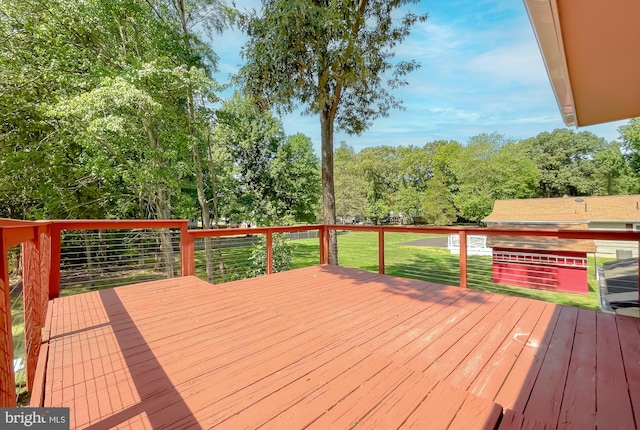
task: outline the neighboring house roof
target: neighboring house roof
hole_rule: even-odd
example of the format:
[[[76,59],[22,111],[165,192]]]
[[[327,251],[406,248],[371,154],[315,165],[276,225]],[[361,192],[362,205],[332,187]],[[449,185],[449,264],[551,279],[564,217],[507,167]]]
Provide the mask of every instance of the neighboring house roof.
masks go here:
[[[551,237],[534,237],[526,236],[514,238],[513,236],[487,236],[487,247],[494,248],[515,248],[519,250],[565,251],[593,253],[597,251],[593,240],[562,239]],[[520,228],[543,229],[586,229],[587,225],[583,223],[567,225],[562,223],[548,223],[543,225],[532,223],[528,224],[524,223],[519,223],[515,229],[513,223],[492,223],[491,227],[498,228],[507,228],[516,230]]]
[[[637,19],[640,14],[640,2],[636,0],[588,0],[572,1],[550,0],[524,0],[564,122],[568,125],[583,126],[640,116],[640,56],[632,54],[640,42],[640,26]]]
[[[488,224],[503,223],[530,224],[535,223],[539,224],[554,223],[566,224],[587,223],[599,221],[622,222],[640,222],[640,195],[627,195],[623,196],[570,197],[552,198],[526,199],[500,200],[495,202],[493,212],[482,221]]]

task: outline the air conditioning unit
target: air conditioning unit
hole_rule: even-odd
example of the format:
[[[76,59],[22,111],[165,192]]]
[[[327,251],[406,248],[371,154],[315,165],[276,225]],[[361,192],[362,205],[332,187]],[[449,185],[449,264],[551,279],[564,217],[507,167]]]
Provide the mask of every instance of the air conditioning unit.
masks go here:
[[[633,224],[633,231],[636,232],[640,232],[640,223],[638,224]]]

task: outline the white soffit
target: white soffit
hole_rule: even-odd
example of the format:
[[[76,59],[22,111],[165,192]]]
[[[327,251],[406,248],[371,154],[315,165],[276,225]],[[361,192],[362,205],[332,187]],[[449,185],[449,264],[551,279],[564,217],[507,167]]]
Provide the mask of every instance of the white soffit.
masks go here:
[[[554,93],[565,124],[569,126],[576,125],[575,108],[569,78],[567,63],[565,57],[563,42],[557,8],[556,0],[523,0],[537,39]]]
[[[640,0],[524,0],[547,70],[563,119],[567,125],[583,126],[640,116],[640,56],[637,51],[640,46]]]

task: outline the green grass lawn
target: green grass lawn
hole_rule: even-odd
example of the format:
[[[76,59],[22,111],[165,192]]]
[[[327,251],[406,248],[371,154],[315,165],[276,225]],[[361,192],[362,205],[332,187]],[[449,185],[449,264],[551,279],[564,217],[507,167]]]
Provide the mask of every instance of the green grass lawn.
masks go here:
[[[413,233],[385,233],[385,273],[395,276],[419,279],[441,284],[459,286],[459,260],[457,255],[451,255],[447,248],[401,245],[415,240],[439,236]],[[537,299],[565,305],[598,310],[597,282],[595,278],[595,259],[590,255],[588,262],[588,274],[589,290],[588,294],[561,293],[514,286],[499,285],[492,282],[491,257],[468,256],[468,287],[475,289]],[[350,232],[338,235],[339,251],[339,262],[341,266],[374,272],[378,272],[377,232]],[[295,241],[296,245],[304,251],[299,258],[295,253],[293,267],[304,267],[314,263],[311,257],[318,248],[318,239],[304,239]],[[603,259],[598,257],[598,264],[602,264]]]

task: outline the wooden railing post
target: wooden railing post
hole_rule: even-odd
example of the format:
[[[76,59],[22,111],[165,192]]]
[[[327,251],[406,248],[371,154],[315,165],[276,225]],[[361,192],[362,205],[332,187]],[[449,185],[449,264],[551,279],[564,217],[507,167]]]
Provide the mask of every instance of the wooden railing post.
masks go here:
[[[459,233],[459,257],[460,275],[460,279],[459,283],[461,288],[467,288],[467,238],[466,231],[460,230]]]
[[[384,228],[380,227],[378,231],[378,251],[379,273],[384,275],[385,271],[385,251],[384,232]]]
[[[326,264],[326,262],[324,258],[324,242],[325,228],[321,225],[318,229],[319,249],[319,260],[320,264]]]
[[[51,241],[50,252],[51,260],[50,258],[51,265],[49,275],[49,299],[51,299],[59,297],[60,291],[60,275],[61,253],[61,236],[62,228],[55,223],[51,223]]]
[[[320,264],[329,264],[329,229],[327,225],[323,225],[319,227],[320,247]]]
[[[272,231],[268,230],[266,234],[266,270],[268,275],[273,273],[273,240]]]
[[[195,259],[194,238],[188,231],[188,221],[185,221],[180,230],[181,267],[182,276],[191,276],[195,275]],[[208,256],[204,257],[208,259]]]

